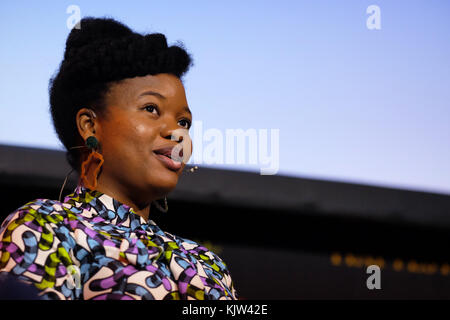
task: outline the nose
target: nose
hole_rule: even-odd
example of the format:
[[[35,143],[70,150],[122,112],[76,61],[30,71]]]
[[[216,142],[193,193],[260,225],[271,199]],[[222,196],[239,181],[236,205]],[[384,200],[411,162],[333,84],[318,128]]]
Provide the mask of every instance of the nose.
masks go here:
[[[182,142],[183,140],[183,136],[179,134],[176,134],[175,131],[180,128],[177,124],[173,125],[171,125],[166,123],[162,125],[161,132],[161,136],[165,139],[178,142]]]
[[[177,138],[175,134],[174,136],[171,132],[171,134],[164,136],[162,136],[166,139],[171,140],[178,142],[182,142],[183,140],[183,136],[179,136],[177,140]]]

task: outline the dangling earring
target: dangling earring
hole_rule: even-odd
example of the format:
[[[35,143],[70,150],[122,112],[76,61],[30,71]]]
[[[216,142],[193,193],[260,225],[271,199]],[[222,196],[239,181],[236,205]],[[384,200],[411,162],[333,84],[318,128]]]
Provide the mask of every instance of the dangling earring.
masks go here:
[[[164,213],[168,212],[168,204],[167,199],[168,198],[164,197],[164,208],[159,204],[157,200],[153,202],[158,210],[159,210]]]
[[[81,175],[80,177],[85,187],[94,191],[97,186],[97,177],[102,165],[104,161],[103,156],[99,153],[97,151],[99,143],[95,136],[89,136],[86,141],[86,146],[92,150],[88,156],[88,158],[82,163],[81,168]]]

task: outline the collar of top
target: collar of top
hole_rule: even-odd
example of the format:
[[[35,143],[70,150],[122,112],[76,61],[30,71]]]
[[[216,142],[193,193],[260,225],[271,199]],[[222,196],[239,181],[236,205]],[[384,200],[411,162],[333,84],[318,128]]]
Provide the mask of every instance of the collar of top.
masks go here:
[[[147,228],[149,224],[152,225],[157,225],[151,220],[145,221],[145,219],[136,213],[132,207],[120,202],[107,194],[101,192],[97,190],[91,190],[87,188],[80,183],[79,182],[72,194],[67,195],[64,199],[64,203],[68,203],[78,208],[86,209],[88,211],[83,213],[83,215],[92,215],[88,218],[92,218],[98,222],[107,221],[118,226],[127,227],[131,228],[133,230],[140,227]]]

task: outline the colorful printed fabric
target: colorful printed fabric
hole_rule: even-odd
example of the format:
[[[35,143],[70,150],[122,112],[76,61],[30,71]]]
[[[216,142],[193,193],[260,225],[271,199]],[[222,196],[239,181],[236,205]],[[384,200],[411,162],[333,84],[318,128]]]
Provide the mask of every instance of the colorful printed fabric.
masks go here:
[[[91,190],[79,184],[72,194],[65,197],[64,202],[46,199],[36,199],[17,209],[6,218],[0,229],[0,274],[6,271],[16,275],[21,279],[38,287],[44,299],[170,299],[229,300],[238,298],[232,279],[226,265],[217,255],[195,242],[163,231],[151,220],[147,222],[130,207],[103,193]]]

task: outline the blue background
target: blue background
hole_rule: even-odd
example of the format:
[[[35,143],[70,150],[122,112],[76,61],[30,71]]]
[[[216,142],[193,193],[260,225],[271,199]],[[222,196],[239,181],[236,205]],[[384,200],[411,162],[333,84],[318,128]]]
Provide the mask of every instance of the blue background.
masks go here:
[[[203,129],[280,129],[280,174],[428,191],[450,194],[450,92],[450,1],[380,1],[349,0],[343,1],[148,1],[4,1],[0,3],[0,35],[2,46],[0,53],[0,143],[16,145],[63,149],[53,129],[48,108],[48,80],[56,70],[63,56],[65,40],[69,32],[66,22],[70,15],[66,11],[69,5],[79,5],[82,16],[109,16],[120,20],[136,31],[145,33],[160,32],[166,35],[170,45],[180,39],[194,58],[194,66],[185,77],[185,86],[189,105],[194,114],[194,120],[203,120]],[[368,30],[366,8],[374,3],[381,9],[381,30]],[[260,171],[258,165],[211,165],[236,170]]]

